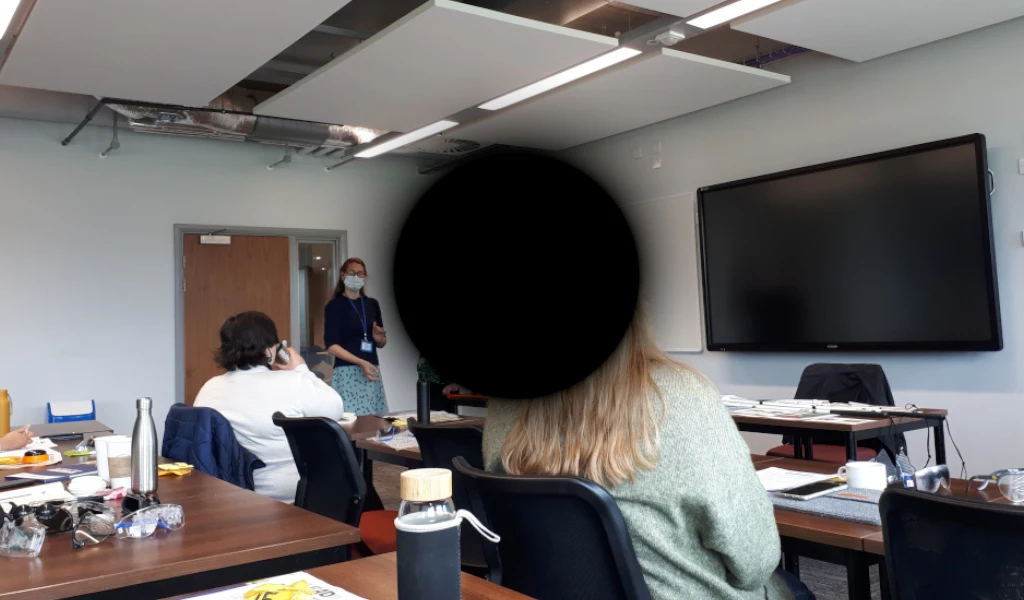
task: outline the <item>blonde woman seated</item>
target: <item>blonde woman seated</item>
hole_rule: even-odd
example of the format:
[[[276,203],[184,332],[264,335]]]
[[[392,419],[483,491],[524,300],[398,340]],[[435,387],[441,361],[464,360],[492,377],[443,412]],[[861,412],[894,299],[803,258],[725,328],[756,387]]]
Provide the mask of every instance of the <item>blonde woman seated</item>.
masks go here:
[[[489,401],[484,436],[484,457],[488,470],[516,474],[580,476],[601,484],[614,497],[622,513],[653,600],[702,599],[773,600],[795,598],[782,574],[773,576],[780,561],[781,550],[772,505],[757,478],[748,449],[712,384],[699,373],[672,360],[657,346],[641,306],[617,350],[600,369],[572,388],[548,398],[525,401]],[[798,580],[793,588],[806,592]]]

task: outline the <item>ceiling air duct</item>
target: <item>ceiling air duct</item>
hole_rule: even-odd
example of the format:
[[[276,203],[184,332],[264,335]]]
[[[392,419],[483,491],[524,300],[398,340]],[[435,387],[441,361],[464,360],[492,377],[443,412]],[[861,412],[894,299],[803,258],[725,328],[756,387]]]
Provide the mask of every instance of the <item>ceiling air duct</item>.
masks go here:
[[[136,132],[211,138],[225,140],[251,142],[295,148],[305,155],[338,157],[348,148],[367,143],[389,132],[365,127],[329,124],[255,115],[251,111],[251,102],[240,102],[226,93],[206,107],[194,108],[105,99],[104,103],[115,112],[127,118],[129,128]],[[438,137],[429,138],[393,152],[407,156],[456,157],[478,150],[483,145],[470,141]]]

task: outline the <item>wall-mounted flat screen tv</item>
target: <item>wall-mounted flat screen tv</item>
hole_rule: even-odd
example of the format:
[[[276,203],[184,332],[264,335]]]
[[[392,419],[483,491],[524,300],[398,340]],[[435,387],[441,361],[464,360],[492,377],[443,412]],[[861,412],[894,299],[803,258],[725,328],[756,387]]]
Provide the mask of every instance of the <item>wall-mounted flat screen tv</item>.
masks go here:
[[[701,188],[698,195],[704,311],[707,347],[711,350],[787,351],[828,350],[1001,350],[1002,342],[991,219],[985,137],[977,134]]]

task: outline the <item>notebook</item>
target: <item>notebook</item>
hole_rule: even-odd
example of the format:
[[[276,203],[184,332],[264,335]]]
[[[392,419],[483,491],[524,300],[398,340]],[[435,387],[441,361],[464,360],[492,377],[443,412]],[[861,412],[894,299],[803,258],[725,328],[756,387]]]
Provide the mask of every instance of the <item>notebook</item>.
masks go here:
[[[97,466],[94,464],[80,464],[76,465],[68,465],[51,468],[43,470],[22,472],[6,475],[5,479],[15,479],[34,480],[44,482],[50,482],[66,480],[76,477],[97,474]]]

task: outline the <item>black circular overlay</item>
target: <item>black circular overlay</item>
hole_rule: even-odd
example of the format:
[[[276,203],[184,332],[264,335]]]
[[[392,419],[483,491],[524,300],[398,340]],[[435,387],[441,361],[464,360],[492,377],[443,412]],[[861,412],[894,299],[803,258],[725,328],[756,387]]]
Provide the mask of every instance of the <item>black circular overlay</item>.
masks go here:
[[[487,397],[523,399],[548,395],[581,381],[603,363],[621,341],[636,308],[640,284],[639,259],[633,235],[621,211],[606,191],[581,171],[558,160],[531,152],[509,151],[477,158],[456,166],[431,187],[412,210],[397,242],[394,269],[395,297],[401,320],[414,344],[446,381],[455,382]]]

